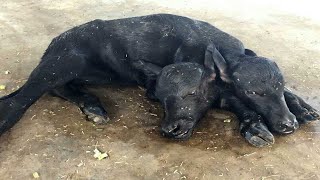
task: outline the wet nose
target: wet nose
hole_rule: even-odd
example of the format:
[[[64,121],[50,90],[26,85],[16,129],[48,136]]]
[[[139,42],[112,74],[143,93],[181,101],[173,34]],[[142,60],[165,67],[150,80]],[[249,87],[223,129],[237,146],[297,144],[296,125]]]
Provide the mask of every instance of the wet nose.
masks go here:
[[[167,137],[180,139],[187,138],[190,136],[190,132],[192,132],[193,127],[193,123],[188,121],[184,119],[180,119],[180,120],[173,122],[172,123],[163,125],[161,129],[163,135]]]
[[[162,130],[162,134],[165,136],[170,137],[175,137],[173,136],[177,133],[175,132],[178,132],[180,128],[178,124],[176,123],[172,123],[174,124],[171,124],[163,126],[161,130]]]
[[[299,125],[295,117],[294,116],[292,117],[287,119],[279,123],[277,128],[275,129],[278,133],[283,134],[288,134],[292,133],[297,129],[299,128]]]
[[[296,124],[295,123],[287,122],[285,123],[283,123],[279,124],[279,133],[288,134],[292,133],[298,128]]]

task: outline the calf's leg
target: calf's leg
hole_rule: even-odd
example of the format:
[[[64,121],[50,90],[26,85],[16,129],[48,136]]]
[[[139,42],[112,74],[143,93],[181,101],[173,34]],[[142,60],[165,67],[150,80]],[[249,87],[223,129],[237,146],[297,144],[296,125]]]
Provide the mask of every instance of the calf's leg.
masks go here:
[[[299,123],[302,124],[319,119],[319,115],[316,109],[315,109],[305,102],[303,99],[289,91],[290,90],[285,90],[284,95],[285,99],[289,109],[296,117]]]
[[[51,95],[57,96],[71,102],[76,104],[87,117],[88,120],[93,122],[97,124],[104,124],[108,122],[109,118],[105,109],[103,108],[101,103],[97,97],[87,92],[83,91],[81,86],[76,86],[71,84],[67,84],[67,85],[55,89],[51,91]]]
[[[240,132],[243,137],[251,144],[254,146],[258,147],[262,147],[270,145],[274,143],[274,138],[272,134],[268,129],[267,126],[262,118],[262,117],[252,110],[247,107],[235,96],[230,93],[226,92],[223,92],[221,96],[221,100],[220,107],[224,109],[235,113],[238,118],[240,122]]]
[[[23,115],[28,108],[38,99],[45,93],[57,87],[62,86],[67,83],[74,79],[81,74],[86,66],[86,62],[84,57],[80,55],[70,53],[59,56],[45,56],[37,67],[33,71],[25,84],[18,90],[10,95],[6,96],[0,99],[0,135],[12,127]]]

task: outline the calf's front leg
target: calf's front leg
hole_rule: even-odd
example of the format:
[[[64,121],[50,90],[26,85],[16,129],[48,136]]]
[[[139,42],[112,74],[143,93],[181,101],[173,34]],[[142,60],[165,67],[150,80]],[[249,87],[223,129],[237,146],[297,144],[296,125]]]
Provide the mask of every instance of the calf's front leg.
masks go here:
[[[308,122],[317,120],[320,117],[317,110],[312,107],[308,104],[301,98],[290,91],[286,89],[284,92],[284,96],[288,107],[291,112],[295,115],[299,124],[304,124]]]
[[[252,145],[258,147],[262,147],[274,144],[274,138],[273,134],[269,131],[262,117],[252,110],[250,109],[244,104],[235,96],[232,93],[228,92],[223,92],[221,95],[220,108],[230,111],[236,114],[240,122],[240,132],[243,137]]]

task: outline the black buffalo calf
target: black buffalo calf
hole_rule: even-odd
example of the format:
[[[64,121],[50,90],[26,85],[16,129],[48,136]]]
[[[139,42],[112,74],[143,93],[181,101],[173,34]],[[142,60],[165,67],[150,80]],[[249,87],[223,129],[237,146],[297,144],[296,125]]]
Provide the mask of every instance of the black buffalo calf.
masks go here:
[[[252,50],[246,50],[240,41],[226,33],[205,22],[195,20],[184,17],[166,14],[157,14],[146,16],[106,21],[100,20],[95,20],[71,29],[54,38],[42,58],[38,66],[34,69],[26,83],[18,90],[0,99],[0,134],[5,132],[17,122],[28,108],[47,91],[55,95],[77,104],[90,120],[96,123],[104,123],[108,121],[107,112],[102,107],[98,98],[84,90],[83,85],[106,84],[133,84],[144,86],[147,90],[147,96],[160,101],[163,105],[165,110],[165,116],[162,126],[163,133],[167,136],[180,139],[184,139],[190,136],[195,125],[212,105],[220,99],[220,106],[233,111],[238,115],[242,134],[250,143],[256,146],[264,146],[274,142],[273,136],[269,130],[284,134],[293,132],[298,126],[296,118],[301,122],[313,120],[318,116],[314,109],[292,93],[284,92],[284,81],[279,69],[274,62],[268,59],[256,56]]]

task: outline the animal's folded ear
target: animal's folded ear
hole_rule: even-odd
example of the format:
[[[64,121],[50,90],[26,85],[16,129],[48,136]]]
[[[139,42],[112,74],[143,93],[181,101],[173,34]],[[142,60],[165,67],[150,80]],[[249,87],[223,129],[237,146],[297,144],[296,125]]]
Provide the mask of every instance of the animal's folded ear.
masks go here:
[[[209,69],[214,73],[215,73],[215,65],[219,71],[220,77],[224,82],[230,83],[231,81],[227,73],[227,64],[225,60],[218,50],[216,48],[214,44],[210,44],[209,46],[208,44],[205,54],[205,58],[204,63],[205,67]]]
[[[159,75],[162,69],[161,67],[152,63],[147,62],[143,60],[139,60],[131,62],[132,66],[136,69],[144,74],[148,77],[151,78],[151,77],[155,77]]]

